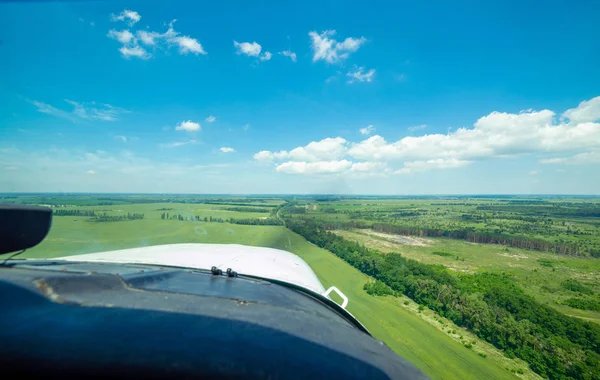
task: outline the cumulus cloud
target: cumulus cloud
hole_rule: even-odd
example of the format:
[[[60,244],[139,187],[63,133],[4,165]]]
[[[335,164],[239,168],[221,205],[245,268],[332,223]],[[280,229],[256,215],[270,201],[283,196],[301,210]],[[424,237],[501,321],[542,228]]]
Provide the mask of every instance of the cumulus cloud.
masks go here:
[[[355,67],[354,71],[350,71],[346,73],[346,76],[350,78],[347,82],[351,84],[357,82],[372,82],[373,78],[375,74],[375,69],[371,69],[367,72],[366,73],[364,72],[365,68],[363,67]]]
[[[451,158],[447,159],[435,159],[423,161],[417,161],[405,162],[403,167],[395,172],[395,174],[406,174],[426,171],[434,169],[439,169],[458,168],[467,165],[472,162],[469,161],[456,159],[457,158]]]
[[[143,47],[139,46],[127,47],[129,46],[122,46],[119,50],[124,58],[128,59],[132,57],[134,57],[142,59],[147,59],[151,57],[151,56]]]
[[[93,170],[89,170],[85,173],[92,175],[96,174],[97,173]]]
[[[283,159],[287,158],[289,154],[287,151],[272,152],[265,150],[263,150],[253,155],[253,158],[258,161],[271,161]]]
[[[357,162],[352,164],[350,171],[355,172],[364,173],[368,173],[385,171],[387,168],[387,163],[383,162]]]
[[[136,33],[137,38],[144,44],[150,46],[154,46],[157,44],[157,40],[161,38],[163,36],[159,33],[150,31],[142,30],[138,30]]]
[[[320,161],[316,162],[294,161],[285,162],[276,167],[276,171],[278,172],[294,174],[321,174],[326,173],[330,174],[343,172],[349,169],[353,164],[347,160],[340,160],[338,161]]]
[[[253,57],[258,57],[260,54],[262,49],[261,45],[256,42],[243,42],[239,43],[235,40],[233,43],[237,51],[237,54],[244,54]]]
[[[375,130],[375,127],[372,125],[368,125],[368,126],[359,130],[360,134],[364,135],[368,135],[372,134]]]
[[[568,110],[563,113],[563,117],[570,120],[571,123],[593,122],[600,120],[600,96],[599,96],[589,100],[581,102],[578,107]]]
[[[95,102],[81,103],[67,99],[63,100],[74,108],[70,111],[66,111],[42,102],[34,100],[28,101],[36,107],[39,112],[66,119],[75,122],[83,120],[91,120],[114,121],[118,120],[119,116],[129,112],[127,110],[107,104],[98,104]]]
[[[201,130],[201,126],[199,123],[191,121],[192,120],[186,120],[188,121],[183,121],[180,123],[176,125],[175,130],[181,130],[191,132],[199,131]]]
[[[180,54],[184,54],[192,53],[196,55],[200,54],[205,55],[207,54],[200,43],[199,43],[197,39],[187,36],[177,36],[168,40],[168,42],[178,45]]]
[[[313,51],[313,63],[319,60],[323,60],[329,63],[337,63],[348,58],[349,54],[355,52],[367,41],[365,37],[355,38],[349,37],[344,40],[345,41],[339,42],[332,38],[336,34],[336,30],[327,30],[320,33],[314,31],[308,32],[311,39],[311,47]]]
[[[345,155],[347,148],[347,141],[339,136],[335,138],[328,138],[318,141],[314,141],[305,146],[295,148],[290,151],[285,151],[283,150],[278,152],[262,151],[254,155],[255,160],[266,161],[279,160],[288,158],[297,161],[302,161],[315,162],[320,161],[335,160]]]
[[[533,170],[531,171],[527,174],[534,176],[539,174],[541,172],[537,170]]]
[[[231,153],[235,152],[235,149],[230,147],[221,147],[220,150],[221,152],[226,153]]]
[[[258,58],[262,61],[267,61],[271,59],[273,54],[267,51]]]
[[[189,36],[183,35],[174,29],[175,19],[169,23],[167,31],[160,33],[154,31],[144,30],[136,30],[135,34],[128,30],[119,31],[112,29],[108,32],[108,37],[116,40],[122,44],[119,50],[124,58],[128,59],[132,57],[147,59],[152,56],[140,43],[155,50],[159,46],[167,49],[170,47],[177,47],[180,54],[185,55],[191,53],[197,55],[201,54],[206,56],[206,52],[198,40]]]
[[[211,123],[215,121],[216,121],[216,117],[215,117],[212,115],[208,116],[205,120],[206,122]]]
[[[136,23],[140,21],[141,17],[139,13],[135,11],[129,10],[126,9],[119,14],[118,15],[112,14],[111,15],[111,20],[114,21],[123,21],[127,23],[128,25],[132,26]]]
[[[108,32],[107,36],[116,40],[123,44],[128,44],[133,41],[135,37],[134,36],[129,30],[124,30],[118,31],[114,29],[112,29]]]
[[[280,172],[316,173],[318,165],[307,165],[318,162],[339,162],[353,159],[370,164],[349,163],[356,166],[355,172],[362,168],[375,170],[378,162],[390,164],[395,163],[402,163],[402,167],[395,170],[395,174],[405,174],[438,169],[459,168],[478,161],[525,155],[562,155],[558,157],[543,158],[540,162],[544,164],[567,164],[571,165],[600,163],[600,115],[597,111],[599,98],[594,98],[564,112],[558,120],[555,112],[546,109],[541,111],[529,110],[517,113],[493,112],[478,119],[471,128],[460,128],[453,132],[445,134],[436,133],[419,136],[407,136],[395,142],[388,142],[381,136],[375,135],[356,143],[349,142],[340,137],[323,139],[291,150],[271,151],[261,151],[254,155],[255,159],[261,161],[288,161],[278,166]],[[415,126],[412,131],[423,130],[425,126]],[[368,127],[361,130],[361,134],[368,135]]]
[[[296,62],[297,60],[297,58],[296,53],[289,50],[284,50],[286,51],[279,52],[279,54],[290,58],[292,62]]]
[[[359,159],[383,159],[387,160],[445,158],[478,159],[507,156],[520,154],[560,152],[600,147],[600,124],[588,122],[584,123],[553,124],[555,113],[549,110],[525,111],[518,114],[495,112],[481,118],[475,123],[474,128],[461,128],[452,133],[444,134],[432,134],[416,137],[408,136],[390,144],[381,136],[373,136],[355,145],[350,149],[349,154]]]

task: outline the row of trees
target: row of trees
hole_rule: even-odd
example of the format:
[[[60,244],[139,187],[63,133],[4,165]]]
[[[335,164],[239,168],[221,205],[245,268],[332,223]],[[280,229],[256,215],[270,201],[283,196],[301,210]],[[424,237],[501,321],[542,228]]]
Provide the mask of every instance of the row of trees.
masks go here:
[[[267,208],[247,207],[230,207],[222,209],[226,211],[243,212],[247,212],[264,213],[268,213],[272,212],[272,208]]]
[[[542,239],[538,239],[526,236],[518,236],[478,231],[472,227],[468,227],[448,229],[429,228],[413,226],[407,226],[394,224],[370,222],[360,220],[344,222],[327,220],[319,223],[322,227],[329,230],[340,229],[372,229],[378,232],[393,234],[426,237],[448,238],[464,240],[471,242],[486,244],[499,244],[517,248],[528,249],[551,252],[568,255],[577,256],[583,255],[587,252],[594,257],[600,257],[600,253],[593,249],[585,249],[578,244],[573,242],[561,241],[554,242]]]
[[[600,301],[594,299],[586,298],[570,298],[563,301],[562,300],[562,304],[575,308],[583,310],[587,310],[596,311],[600,312]]]
[[[524,207],[521,205],[482,205],[475,208],[478,210],[493,211],[506,213],[509,212],[526,215],[565,217],[600,217],[600,206],[593,204],[587,204],[584,203],[575,205],[575,207],[563,207],[563,205],[556,205],[530,206]]]
[[[186,216],[179,214],[170,214],[166,212],[161,214],[161,219],[164,220],[195,221],[211,222],[218,223],[228,223],[244,225],[268,225],[272,226],[277,225],[283,225],[283,223],[280,219],[274,218],[266,218],[262,219],[258,218],[251,218],[241,219],[231,218],[227,219],[208,216],[202,217],[197,215],[195,216]]]
[[[144,218],[144,214],[140,213],[128,213],[125,215],[109,215],[106,213],[101,213],[103,214],[98,214],[93,218],[87,220],[94,222],[116,222],[123,221],[140,220]]]
[[[61,209],[59,210],[54,210],[53,212],[53,216],[78,216],[91,217],[95,217],[96,215],[95,211],[91,210],[71,209]]]
[[[561,254],[578,256],[584,254],[579,246],[570,242],[555,242],[523,236],[517,236],[477,231],[471,227],[467,227],[459,229],[449,230],[422,228],[416,228],[380,223],[374,223],[371,228],[376,231],[386,233],[432,237],[444,237],[465,240],[470,242],[486,244],[499,244],[517,248],[528,249],[543,251],[548,251]]]
[[[231,218],[229,221],[230,223],[244,225],[253,225],[274,226],[278,226],[283,225],[283,223],[280,219],[276,218],[266,218],[262,219],[256,218],[241,219],[237,219]]]
[[[382,254],[329,232],[317,221],[289,217],[286,221],[286,226],[316,245],[332,252],[359,270],[381,282],[370,286],[370,292],[390,293],[384,285],[395,292],[403,293],[421,305],[426,306],[459,325],[467,328],[481,338],[504,350],[507,356],[520,358],[528,362],[532,370],[544,377],[552,379],[600,379],[600,326],[565,315],[537,302],[506,276],[487,273],[456,275],[441,266],[423,264],[403,257],[398,254]]]

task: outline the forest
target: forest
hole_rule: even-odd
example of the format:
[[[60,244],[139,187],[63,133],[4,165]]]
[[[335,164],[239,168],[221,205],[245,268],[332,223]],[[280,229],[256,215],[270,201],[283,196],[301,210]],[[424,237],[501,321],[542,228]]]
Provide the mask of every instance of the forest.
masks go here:
[[[551,379],[600,379],[600,325],[567,316],[534,300],[507,276],[488,273],[466,274],[456,274],[439,265],[428,265],[404,258],[399,254],[383,254],[329,232],[318,220],[293,217],[283,213],[287,227],[316,245],[330,251],[364,273],[375,278],[377,282],[367,285],[365,290],[373,294],[387,295],[394,294],[404,294],[421,305],[435,311],[458,325],[466,328],[503,351],[507,357],[518,357],[526,361],[534,372]]]
[[[326,229],[371,229],[379,232],[414,236],[457,239],[475,243],[490,244],[499,244],[516,248],[530,249],[564,255],[600,257],[600,202],[585,200],[529,199],[515,199],[477,198],[471,201],[450,200],[428,200],[419,198],[390,202],[386,200],[364,202],[346,200],[338,202],[331,201],[320,203],[315,211],[306,206],[306,215],[320,220]]]

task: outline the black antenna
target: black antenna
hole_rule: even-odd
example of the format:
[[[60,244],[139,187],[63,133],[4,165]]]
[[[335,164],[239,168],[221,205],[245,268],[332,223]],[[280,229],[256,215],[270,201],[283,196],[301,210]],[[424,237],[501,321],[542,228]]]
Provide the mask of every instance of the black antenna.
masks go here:
[[[3,261],[0,265],[0,266],[4,266],[7,262],[7,261],[12,259],[17,256],[25,252],[26,251],[24,248],[23,250],[16,252],[5,259]]]

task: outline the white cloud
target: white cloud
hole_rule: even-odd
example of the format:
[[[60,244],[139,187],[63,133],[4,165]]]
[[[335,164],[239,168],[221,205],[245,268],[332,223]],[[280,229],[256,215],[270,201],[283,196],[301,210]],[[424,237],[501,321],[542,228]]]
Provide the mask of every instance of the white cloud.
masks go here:
[[[221,152],[226,153],[231,153],[236,152],[235,149],[234,149],[230,147],[221,147],[220,150]]]
[[[151,57],[151,56],[143,47],[136,45],[137,46],[130,47],[126,46],[122,46],[119,50],[123,56],[124,58],[128,59],[132,57],[140,58],[143,59],[147,59]]]
[[[133,41],[134,41],[135,38],[133,34],[128,30],[116,31],[118,30],[112,29],[108,32],[107,36],[116,40],[123,44],[128,44]]]
[[[85,173],[92,175],[96,174],[96,171],[92,170],[89,170]]]
[[[193,140],[182,141],[167,143],[158,145],[163,148],[172,148],[179,147],[187,145],[191,145],[196,144],[197,141],[192,139]]]
[[[178,45],[180,54],[186,54],[191,52],[196,55],[200,54],[204,55],[208,54],[204,50],[201,44],[194,38],[187,36],[178,36],[169,40],[169,42],[174,43]]]
[[[454,158],[447,159],[435,159],[423,161],[418,161],[404,162],[404,167],[394,172],[396,174],[406,174],[431,170],[436,169],[441,169],[458,168],[467,165],[471,163],[471,161],[461,160]]]
[[[353,157],[368,160],[392,160],[415,159],[452,158],[471,160],[534,153],[553,153],[592,149],[600,147],[600,124],[590,122],[577,124],[572,123],[553,125],[555,113],[549,110],[527,111],[516,114],[494,112],[479,119],[472,128],[461,128],[452,133],[444,134],[432,134],[416,137],[407,136],[393,143],[389,143],[382,137],[377,135],[352,146],[348,153]]]
[[[368,135],[372,134],[375,130],[375,127],[372,125],[368,125],[368,126],[359,130],[360,134],[364,135]]]
[[[204,120],[209,123],[214,123],[212,122],[216,121],[216,117],[215,117],[212,115],[209,116]]]
[[[570,157],[556,158],[544,159],[540,160],[540,163],[545,164],[556,164],[577,165],[596,164],[600,164],[600,151],[596,151],[592,152],[588,152],[580,153]]]
[[[419,125],[406,128],[410,131],[416,131],[421,130],[427,128],[427,125],[423,124]]]
[[[138,30],[136,33],[137,38],[144,44],[150,46],[154,46],[157,44],[157,40],[161,38],[163,36],[159,33],[150,31],[141,30]]]
[[[30,101],[37,109],[37,111],[43,113],[58,117],[64,118],[74,122],[79,119],[73,114],[57,108],[45,103],[33,100],[34,101]]]
[[[539,161],[545,164],[558,164],[579,165],[600,163],[600,123],[594,122],[597,118],[595,111],[596,97],[590,101],[583,102],[576,108],[566,111],[561,120],[557,122],[555,112],[548,110],[535,111],[529,110],[518,113],[493,112],[478,119],[472,128],[461,128],[445,134],[436,133],[419,136],[407,136],[395,142],[388,142],[381,136],[375,135],[357,143],[349,142],[340,137],[324,139],[289,151],[283,150],[277,152],[261,151],[254,155],[255,159],[261,161],[290,161],[278,171],[311,172],[315,170],[305,164],[319,162],[336,162],[350,158],[366,162],[404,163],[395,173],[404,174],[437,169],[459,168],[476,161],[514,157],[530,154],[571,154],[571,156],[548,158]],[[411,131],[423,130],[425,125],[411,127]],[[368,127],[361,130],[362,134],[369,134]]]
[[[329,63],[337,63],[347,58],[349,54],[356,51],[367,41],[364,37],[356,38],[347,37],[344,41],[339,42],[332,38],[336,34],[336,30],[327,30],[320,33],[320,34],[315,31],[308,32],[311,39],[311,46],[314,53],[313,56],[313,62],[320,60],[324,60]]]
[[[117,15],[113,14],[111,16],[111,20],[114,21],[123,21],[125,22],[131,26],[140,21],[141,17],[139,13],[135,11],[125,9],[124,11]]]
[[[325,174],[323,173],[331,174],[344,172],[352,166],[351,162],[347,160],[342,160],[338,161],[320,161],[316,162],[294,161],[285,162],[276,167],[276,171],[279,172],[293,174]]]
[[[120,140],[124,143],[128,140],[126,136],[121,135],[118,135],[114,136],[115,139]]]
[[[280,160],[288,157],[289,155],[288,151],[272,152],[264,150],[253,155],[253,159],[260,161],[267,161]]]
[[[581,102],[576,108],[567,110],[563,114],[563,116],[571,121],[571,123],[575,123],[592,122],[600,120],[600,96]]]
[[[350,71],[346,73],[346,76],[350,78],[347,83],[353,83],[357,81],[362,82],[372,82],[373,78],[375,74],[375,69],[371,69],[367,72],[365,73],[364,71],[365,67],[355,67],[354,71]]]
[[[250,128],[251,127],[250,124],[245,124],[242,128],[244,131],[248,131]]]
[[[387,168],[387,164],[383,162],[356,162],[358,163],[353,163],[351,168],[349,169],[353,172],[367,173],[378,172],[382,171]]]
[[[106,104],[102,105],[99,109],[93,101],[89,104],[85,105],[71,100],[65,99],[65,102],[69,103],[74,107],[73,114],[83,119],[95,119],[107,121],[116,121],[119,115],[128,112],[128,111]]]
[[[292,62],[296,62],[297,60],[297,58],[296,53],[289,50],[284,50],[286,51],[279,52],[279,54],[290,58]]]
[[[33,101],[27,100],[36,107],[39,112],[62,118],[75,122],[82,120],[93,120],[116,121],[120,115],[130,112],[126,110],[106,104],[99,105],[95,102],[81,103],[66,99],[64,101],[73,106],[73,110],[68,112],[45,103],[33,100]]]
[[[256,42],[248,43],[250,42],[245,42],[239,43],[236,41],[233,42],[235,48],[237,49],[237,54],[243,54],[254,57],[258,57],[260,54],[262,48],[261,45]]]
[[[206,52],[198,40],[189,36],[184,36],[179,32],[174,29],[175,19],[169,23],[167,31],[161,33],[145,30],[136,30],[135,35],[128,30],[119,31],[113,30],[109,31],[108,36],[118,41],[123,45],[119,50],[125,58],[135,57],[145,59],[151,58],[151,54],[146,51],[139,43],[140,42],[144,45],[154,47],[161,45],[166,49],[172,46],[178,47],[178,52],[183,55],[190,53],[197,55],[201,54],[206,56]]]
[[[267,61],[271,59],[273,54],[267,51],[262,55],[261,55],[259,59],[262,61]]]
[[[533,170],[531,171],[527,174],[534,176],[539,174],[541,172],[537,170]]]
[[[201,126],[199,123],[190,120],[186,121],[183,121],[176,126],[174,130],[182,130],[192,132],[199,131],[201,130]]]
[[[320,141],[314,141],[304,146],[295,148],[288,152],[284,150],[277,152],[262,151],[254,155],[254,158],[260,161],[279,160],[287,158],[297,161],[306,161],[310,162],[325,161],[331,161],[336,160],[345,155],[347,149],[346,145],[347,141],[339,136],[335,138],[326,138]]]

